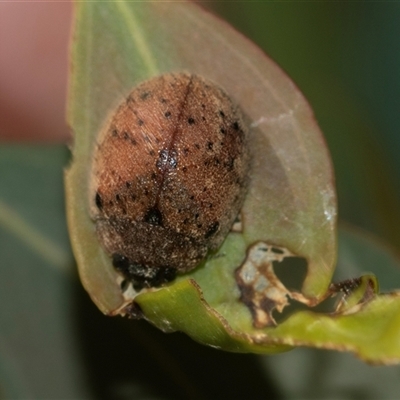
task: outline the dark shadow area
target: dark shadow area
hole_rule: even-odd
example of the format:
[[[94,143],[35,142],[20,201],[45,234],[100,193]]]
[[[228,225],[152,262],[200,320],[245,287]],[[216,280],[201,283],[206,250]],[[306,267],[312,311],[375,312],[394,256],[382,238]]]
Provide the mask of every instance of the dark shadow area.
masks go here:
[[[273,316],[275,320],[278,325],[285,321],[287,318],[296,312],[303,311],[310,311],[314,313],[319,313],[326,314],[333,313],[339,300],[342,295],[338,294],[337,296],[333,297],[329,297],[314,307],[310,307],[295,300],[289,299],[289,305],[284,309],[282,314],[275,310],[273,312]]]
[[[274,261],[273,266],[275,274],[286,288],[300,292],[302,285],[307,273],[307,262],[304,258],[298,257],[285,257],[282,262]]]
[[[250,399],[269,399],[273,400],[281,398],[276,387],[261,366],[259,356],[248,354],[237,354],[224,352],[200,345],[181,333],[165,334],[145,321],[130,320],[119,317],[105,317],[91,301],[88,295],[80,285],[75,285],[75,313],[77,342],[80,348],[93,398],[114,400],[150,398],[165,399]]]
[[[307,263],[305,259],[300,257],[287,257],[281,262],[274,261],[273,264],[275,274],[287,289],[294,291],[301,292],[302,285],[307,273]],[[303,304],[289,298],[289,305],[280,313],[274,310],[273,317],[278,324],[282,322],[295,312],[309,310],[318,313],[330,313],[334,312],[336,305],[340,299],[341,293],[333,297],[329,297],[316,306],[311,308]]]

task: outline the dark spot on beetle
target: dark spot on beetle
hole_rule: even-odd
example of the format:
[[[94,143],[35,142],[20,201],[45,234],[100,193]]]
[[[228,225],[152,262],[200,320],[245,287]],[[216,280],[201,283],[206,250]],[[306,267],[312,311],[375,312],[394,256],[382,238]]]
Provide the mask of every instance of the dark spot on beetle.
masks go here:
[[[183,224],[187,225],[189,223],[189,219],[187,218],[186,217],[183,221]]]
[[[131,200],[135,202],[137,199],[136,195],[132,194],[131,196]]]
[[[137,142],[133,137],[130,141],[132,145],[135,145],[133,146],[137,145]]]
[[[112,264],[116,270],[120,272],[124,275],[128,272],[130,263],[128,258],[120,254],[113,254],[112,257]]]
[[[207,239],[213,235],[218,231],[220,225],[218,221],[216,221],[210,225],[205,235],[205,239]]]
[[[141,100],[145,100],[149,98],[150,96],[150,92],[144,92],[140,94],[140,98]]]
[[[204,110],[206,107],[204,103],[202,103],[201,106]]]
[[[180,213],[183,211],[180,209],[178,209],[177,212]]]
[[[176,156],[176,152],[172,152],[172,154],[168,161],[168,165],[173,169],[176,169],[178,164],[178,162]]]
[[[160,102],[161,100],[161,104],[162,102],[164,104],[168,102],[165,98],[161,98]]]
[[[115,129],[112,130],[112,135],[113,137],[117,137],[118,135],[118,131]]]
[[[149,193],[148,189],[145,189],[144,192],[145,196],[148,196],[149,194]]]
[[[140,290],[145,287],[156,287],[169,282],[176,278],[176,269],[168,266],[152,267],[140,264],[132,263],[129,269],[129,273],[133,283],[134,290]]]
[[[189,148],[185,148],[183,149],[183,153],[186,157],[187,156],[189,152]]]
[[[197,228],[200,228],[198,229],[202,228],[202,224],[197,224]]]
[[[111,199],[109,202],[110,207],[113,207],[114,203]]]
[[[145,135],[144,138],[146,142],[150,143],[150,139],[148,135]]]
[[[202,117],[202,121],[206,121],[206,119],[203,115]]]
[[[169,151],[168,149],[164,149],[160,151],[159,157],[156,163],[156,167],[161,170],[165,170],[166,167],[173,168],[171,169],[176,169],[178,164],[177,156],[177,152],[173,149]]]
[[[225,118],[225,114],[221,109],[219,112],[219,115],[223,118]]]
[[[102,209],[103,205],[103,201],[99,193],[100,192],[96,192],[95,199],[95,203],[98,208],[98,209]]]
[[[153,172],[151,175],[151,179],[153,180],[156,179],[157,175],[157,174]]]
[[[209,141],[207,144],[207,148],[210,150],[214,149],[213,148],[213,142]]]
[[[154,150],[150,150],[149,153],[149,155],[154,156],[155,156],[155,151]]]
[[[200,145],[196,143],[195,146],[197,149],[200,149]]]
[[[225,135],[226,133],[226,129],[223,127],[221,127],[220,130],[221,133]]]
[[[210,210],[212,207],[213,209],[213,204],[211,202],[209,205]]]
[[[119,202],[121,201],[121,198],[119,194],[116,194],[115,197],[116,201]]]
[[[129,139],[129,135],[128,132],[125,131],[123,134],[123,138],[124,140],[128,140]]]
[[[166,149],[160,150],[159,157],[156,163],[156,167],[159,169],[164,169],[167,163],[168,159],[168,150]]]
[[[176,269],[171,267],[164,267],[162,271],[162,277],[165,282],[169,282],[175,279],[176,275]]]
[[[195,196],[193,195],[191,195],[190,198],[190,200],[194,200]]]
[[[239,125],[237,121],[235,121],[232,126],[233,126],[233,129],[237,131],[239,130]]]
[[[189,124],[190,125],[196,124],[195,123],[195,122],[194,118],[190,117],[189,117],[187,121]]]
[[[161,213],[157,206],[155,206],[149,209],[144,217],[144,220],[145,222],[155,226],[162,226],[163,222],[162,214]]]
[[[204,187],[203,190],[203,192],[206,192],[207,191],[207,187]]]
[[[182,168],[182,170],[185,174],[187,171],[187,167],[186,166]]]
[[[195,219],[198,219],[200,215],[198,214],[200,213],[196,213],[195,215]]]
[[[224,162],[224,166],[226,167],[228,171],[232,171],[232,170],[234,167],[234,158],[232,157],[231,156],[227,162]]]
[[[128,182],[125,182],[126,189],[127,187],[129,189],[131,187],[131,183],[127,181]]]
[[[171,117],[171,113],[172,112],[169,111],[165,112],[164,116],[167,118],[170,118]]]
[[[214,158],[214,165],[218,166],[219,164],[220,166],[220,162],[219,158],[215,157],[217,158]]]
[[[144,121],[140,119],[138,121],[138,125],[141,126],[144,124]]]
[[[209,166],[210,165],[210,161],[208,160],[206,160],[203,162],[204,166]]]
[[[166,266],[156,267],[150,267],[139,263],[133,262],[126,257],[120,254],[114,253],[112,256],[112,263],[115,269],[123,275],[125,279],[131,281],[135,290],[140,290],[145,287],[150,287],[159,286],[174,279],[176,275],[176,269]]]

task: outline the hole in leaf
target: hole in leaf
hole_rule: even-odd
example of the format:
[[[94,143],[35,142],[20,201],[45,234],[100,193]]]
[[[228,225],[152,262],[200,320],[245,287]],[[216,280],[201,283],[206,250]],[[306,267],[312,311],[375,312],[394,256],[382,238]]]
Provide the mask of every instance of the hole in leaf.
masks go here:
[[[120,284],[121,291],[124,292],[128,289],[130,281],[126,279],[124,279]]]
[[[326,314],[335,312],[337,304],[340,299],[343,295],[339,294],[333,297],[329,297],[324,300],[315,307],[310,307],[304,304],[293,299],[288,299],[289,304],[281,313],[276,310],[273,311],[273,317],[278,325],[283,322],[289,317],[293,314],[297,312],[302,311],[312,310],[312,312]]]
[[[298,257],[285,257],[281,262],[277,261],[273,261],[273,267],[275,274],[282,283],[287,289],[296,291],[301,292],[302,285],[307,273],[307,262],[304,258]],[[275,248],[271,249],[275,252]]]

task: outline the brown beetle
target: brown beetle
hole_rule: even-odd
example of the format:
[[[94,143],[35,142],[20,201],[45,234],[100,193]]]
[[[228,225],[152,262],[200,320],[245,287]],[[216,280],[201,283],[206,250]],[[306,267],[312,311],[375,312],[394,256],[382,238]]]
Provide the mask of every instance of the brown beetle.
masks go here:
[[[228,233],[242,205],[247,185],[249,165],[248,133],[240,111],[221,88],[197,75],[182,73],[171,73],[154,78],[137,86],[117,109],[101,133],[94,153],[91,174],[90,209],[100,241],[112,258],[114,267],[127,279],[132,281],[136,289],[160,285],[174,279],[176,273],[184,273],[196,267],[207,255],[208,251],[218,249]]]

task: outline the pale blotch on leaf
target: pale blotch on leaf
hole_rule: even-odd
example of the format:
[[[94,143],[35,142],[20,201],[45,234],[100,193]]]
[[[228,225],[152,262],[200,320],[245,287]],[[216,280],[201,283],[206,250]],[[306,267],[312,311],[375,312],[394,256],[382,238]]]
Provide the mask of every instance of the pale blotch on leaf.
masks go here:
[[[262,242],[258,242],[248,249],[247,256],[242,265],[236,271],[236,280],[241,294],[240,299],[249,309],[252,315],[254,327],[259,328],[277,325],[271,313],[276,309],[280,313],[289,303],[288,298],[290,298],[308,305],[310,301],[300,293],[290,291],[284,286],[274,272],[273,262],[281,262],[288,257],[297,257],[287,249]]]

